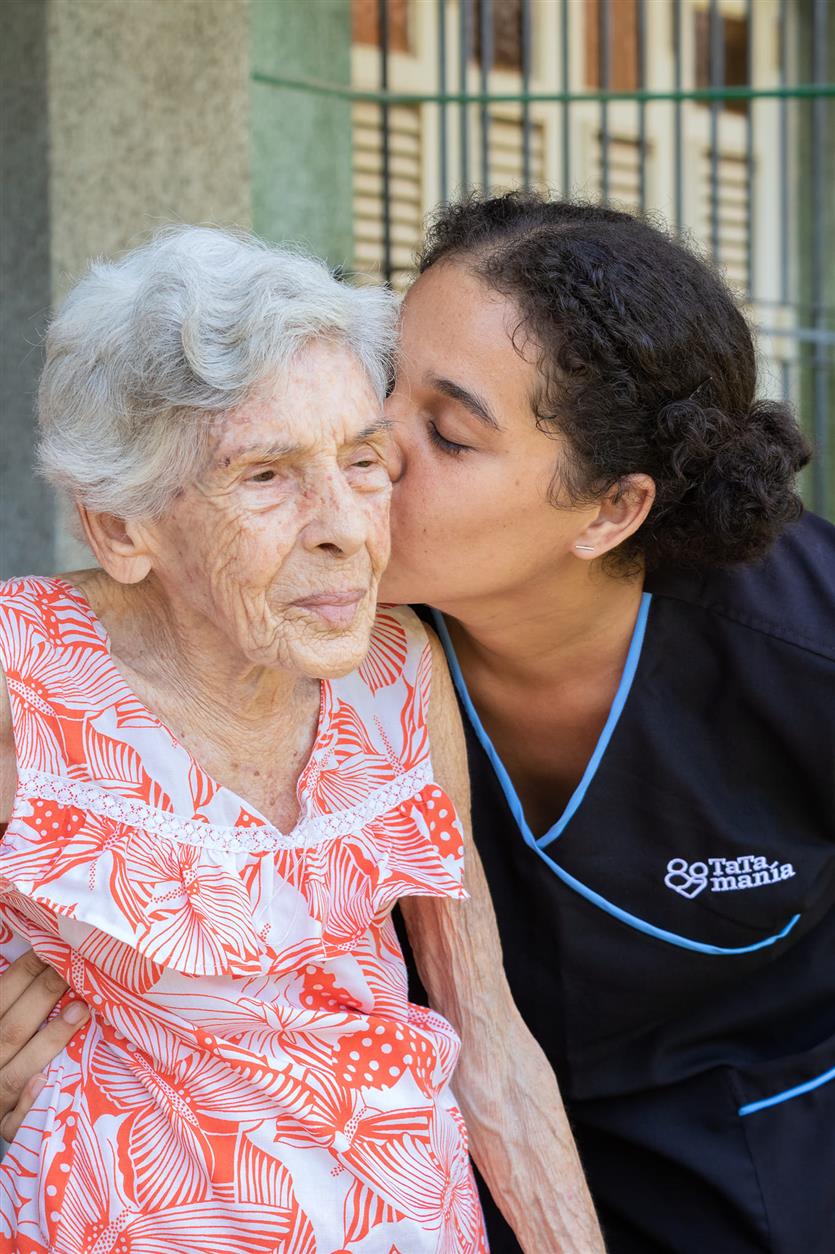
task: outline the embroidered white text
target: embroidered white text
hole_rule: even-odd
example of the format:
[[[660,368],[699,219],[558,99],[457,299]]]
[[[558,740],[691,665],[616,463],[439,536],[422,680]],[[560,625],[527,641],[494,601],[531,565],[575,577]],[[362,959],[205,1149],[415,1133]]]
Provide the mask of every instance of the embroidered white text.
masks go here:
[[[714,858],[688,863],[685,859],[675,858],[668,861],[665,884],[681,895],[691,899],[708,887],[713,892],[725,892],[760,887],[784,881],[793,877],[796,873],[792,863],[781,863],[777,860],[769,862],[763,855],[744,855],[734,859]]]

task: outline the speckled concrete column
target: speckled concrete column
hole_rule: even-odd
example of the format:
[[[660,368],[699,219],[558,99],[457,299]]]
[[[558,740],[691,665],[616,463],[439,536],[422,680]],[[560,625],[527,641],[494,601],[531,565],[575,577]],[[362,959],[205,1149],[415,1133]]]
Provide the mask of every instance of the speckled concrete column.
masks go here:
[[[170,221],[250,225],[249,136],[249,8],[247,0],[49,0],[47,33],[51,151],[51,262],[53,299],[59,298],[93,254],[113,254],[141,240],[153,228]],[[73,538],[63,511],[55,542],[55,565],[65,567],[89,560],[89,555]]]
[[[34,477],[31,470],[35,438],[34,395],[41,364],[40,342],[51,296],[50,279],[46,41],[46,0],[7,0],[0,14],[0,189],[2,221],[0,232],[0,578],[27,570],[42,574],[53,569],[54,505],[50,490]]]
[[[2,382],[0,426],[0,576],[26,572],[40,573],[90,562],[90,554],[72,537],[65,508],[56,508],[50,490],[33,476],[34,429],[33,400],[41,360],[38,344],[46,314],[93,255],[118,253],[164,222],[185,221],[251,225],[249,53],[250,0],[5,0],[0,12],[3,213],[0,312]]]
[[[253,83],[252,70],[350,81],[350,0],[4,0],[0,7],[3,145],[2,304],[2,381],[0,424],[0,575],[49,572],[89,563],[91,555],[72,537],[66,510],[54,506],[50,492],[31,472],[34,443],[33,398],[40,362],[38,342],[45,316],[94,255],[113,255],[143,239],[154,228],[171,220],[253,226],[270,239],[301,239],[338,264],[351,254],[351,105]]]
[[[249,8],[247,0],[50,0],[48,12],[49,112],[52,153],[51,169],[53,294],[59,296],[91,255],[114,253],[134,243],[159,224],[173,220],[250,226],[249,140]]]

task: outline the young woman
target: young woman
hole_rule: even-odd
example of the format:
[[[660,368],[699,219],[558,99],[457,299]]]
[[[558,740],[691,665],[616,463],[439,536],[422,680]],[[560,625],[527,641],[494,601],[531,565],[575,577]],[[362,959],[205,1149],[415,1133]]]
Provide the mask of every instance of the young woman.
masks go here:
[[[390,403],[400,457],[393,509],[393,554],[381,595],[432,605],[465,713],[476,837],[492,889],[514,996],[556,1070],[611,1253],[827,1254],[835,1232],[835,908],[835,528],[801,511],[793,482],[808,453],[787,407],[758,399],[755,354],[749,329],[719,277],[702,261],[659,231],[624,214],[519,195],[452,206],[438,214],[403,312],[399,375]],[[517,1248],[492,1225],[492,1250]]]
[[[382,586],[383,600],[431,604],[456,680],[468,742],[475,834],[493,892],[514,996],[557,1072],[611,1254],[828,1254],[834,1229],[835,1089],[835,847],[835,530],[801,510],[793,482],[808,454],[787,407],[758,399],[755,355],[749,330],[722,282],[709,266],[656,228],[614,211],[514,195],[451,206],[439,212],[403,311],[399,372],[388,410],[395,425],[393,556]],[[519,1248],[488,1206],[492,1251]]]

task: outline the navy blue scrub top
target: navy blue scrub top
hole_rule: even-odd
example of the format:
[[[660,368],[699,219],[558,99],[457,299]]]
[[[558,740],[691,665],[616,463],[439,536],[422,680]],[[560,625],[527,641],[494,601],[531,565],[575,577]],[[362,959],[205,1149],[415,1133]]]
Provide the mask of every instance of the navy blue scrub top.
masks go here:
[[[785,532],[765,562],[718,572],[664,574],[648,580],[620,688],[589,766],[560,820],[538,840],[525,822],[522,806],[468,696],[443,620],[434,616],[450,662],[464,716],[473,794],[473,827],[495,903],[510,983],[519,1008],[555,1068],[611,1254],[835,1254],[835,528],[809,513]],[[513,1236],[486,1198],[493,1254],[519,1251]]]

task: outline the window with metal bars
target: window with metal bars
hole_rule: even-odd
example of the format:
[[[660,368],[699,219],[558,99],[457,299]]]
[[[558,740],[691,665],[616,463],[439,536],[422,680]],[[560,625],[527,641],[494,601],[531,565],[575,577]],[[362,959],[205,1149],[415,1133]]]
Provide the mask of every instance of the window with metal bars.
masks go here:
[[[820,452],[807,495],[823,511],[835,500],[835,458],[830,451],[831,413],[835,411],[835,220],[826,188],[833,184],[835,155],[827,137],[835,126],[835,47],[826,0],[429,0],[354,0],[353,85],[367,97],[354,105],[355,265],[361,272],[406,286],[425,215],[439,200],[478,187],[538,186],[659,214],[714,257],[758,326],[764,390],[794,398]]]

